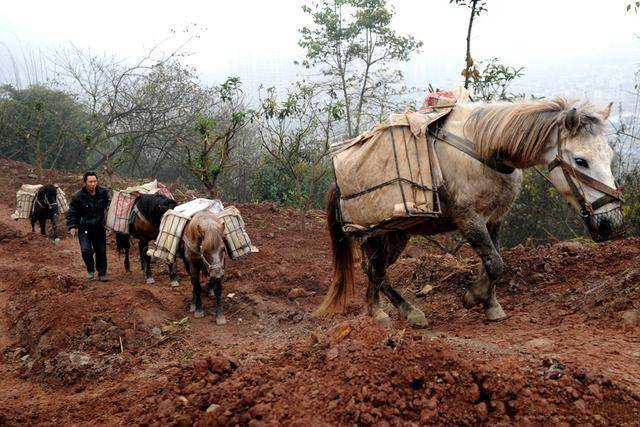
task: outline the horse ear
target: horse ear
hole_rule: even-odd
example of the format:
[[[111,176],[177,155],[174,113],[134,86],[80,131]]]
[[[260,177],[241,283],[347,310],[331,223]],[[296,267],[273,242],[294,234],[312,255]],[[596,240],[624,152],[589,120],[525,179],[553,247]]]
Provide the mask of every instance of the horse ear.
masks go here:
[[[570,133],[574,133],[578,128],[580,124],[580,118],[577,112],[576,108],[573,108],[567,112],[565,118],[565,125],[566,129],[570,131]]]
[[[599,112],[599,114],[604,118],[602,119],[607,120],[610,114],[612,108],[613,102],[610,102],[604,109]]]

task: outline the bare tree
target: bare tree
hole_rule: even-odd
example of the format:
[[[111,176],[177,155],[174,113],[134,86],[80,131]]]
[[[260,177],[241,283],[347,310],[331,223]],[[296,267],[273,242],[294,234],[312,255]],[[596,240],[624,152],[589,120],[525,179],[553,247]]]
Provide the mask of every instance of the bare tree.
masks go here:
[[[258,134],[263,147],[276,163],[280,165],[295,184],[295,198],[300,214],[300,227],[305,230],[305,217],[318,190],[318,186],[328,171],[325,160],[329,151],[329,146],[334,137],[333,126],[342,113],[340,106],[332,103],[323,96],[317,85],[313,85],[297,82],[284,98],[279,101],[275,87],[268,88],[260,93],[260,107],[257,122]]]
[[[232,155],[237,147],[236,135],[252,121],[254,112],[246,107],[240,81],[238,77],[229,77],[224,83],[212,89],[209,104],[203,113],[196,118],[195,125],[195,133],[187,139],[179,141],[179,145],[186,155],[183,159],[184,165],[198,180],[200,184],[204,186],[210,196],[215,197],[217,193],[217,180],[224,170],[234,166],[231,162]]]

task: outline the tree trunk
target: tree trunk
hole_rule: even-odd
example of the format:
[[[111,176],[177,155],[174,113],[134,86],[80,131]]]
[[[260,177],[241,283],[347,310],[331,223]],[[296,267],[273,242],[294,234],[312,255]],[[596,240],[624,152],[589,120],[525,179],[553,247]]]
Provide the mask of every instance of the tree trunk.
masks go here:
[[[472,0],[472,4],[471,13],[469,21],[467,37],[466,41],[467,45],[466,47],[465,70],[465,80],[464,85],[465,89],[468,89],[470,73],[471,63],[472,65],[472,60],[470,52],[470,41],[472,29],[473,22],[475,14],[477,0]]]

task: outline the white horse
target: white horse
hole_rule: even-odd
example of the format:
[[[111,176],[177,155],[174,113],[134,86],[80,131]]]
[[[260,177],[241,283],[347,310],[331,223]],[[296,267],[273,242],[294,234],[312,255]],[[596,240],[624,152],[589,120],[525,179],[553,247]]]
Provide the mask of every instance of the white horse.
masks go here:
[[[467,309],[483,303],[486,318],[493,321],[504,319],[506,315],[496,297],[495,283],[504,270],[497,237],[500,223],[519,193],[523,175],[521,169],[537,166],[547,166],[550,181],[564,198],[580,212],[595,242],[608,240],[625,234],[620,206],[621,200],[610,166],[613,154],[604,137],[605,124],[612,104],[598,112],[588,103],[579,104],[559,98],[552,100],[543,100],[513,103],[461,103],[455,106],[438,129],[432,130],[445,184],[438,190],[443,214],[436,218],[428,218],[411,228],[363,238],[360,244],[363,256],[362,266],[368,277],[367,312],[383,325],[389,325],[389,316],[379,307],[379,291],[383,292],[409,323],[417,328],[428,325],[424,313],[409,303],[392,288],[386,273],[387,268],[396,261],[412,235],[432,235],[458,229],[482,260],[477,279],[465,293],[463,303]],[[329,290],[317,313],[325,314],[343,311],[348,301],[355,293],[353,270],[352,238],[344,233],[339,216],[339,191],[334,184],[328,191],[327,217],[332,243],[334,274]]]

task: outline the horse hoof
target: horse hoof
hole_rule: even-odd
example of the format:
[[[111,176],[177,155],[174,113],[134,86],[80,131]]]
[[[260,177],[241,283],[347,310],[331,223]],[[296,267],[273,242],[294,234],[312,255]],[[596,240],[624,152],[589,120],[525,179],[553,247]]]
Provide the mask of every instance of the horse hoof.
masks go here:
[[[221,315],[216,317],[216,324],[219,325],[225,325],[227,323],[226,319],[224,315]]]
[[[190,312],[193,313],[197,310],[196,309],[195,304],[190,304],[189,309]]]
[[[170,282],[171,287],[176,287],[180,286],[179,282],[176,280]]]
[[[408,313],[407,317],[407,321],[412,327],[417,328],[424,328],[428,326],[428,321],[425,315],[421,310],[417,309],[413,309]]]
[[[197,318],[203,318],[204,316],[205,315],[203,310],[196,310],[194,314],[194,317]]]
[[[146,284],[154,284],[155,282],[156,281],[152,278],[147,278],[146,280]]]
[[[386,329],[392,328],[390,316],[387,313],[382,310],[378,310],[374,313],[373,317],[376,322],[381,326]]]
[[[482,302],[479,298],[474,295],[471,291],[468,291],[464,294],[463,298],[463,302],[464,308],[469,309],[471,309],[476,306]]]
[[[499,303],[485,309],[485,315],[488,321],[495,322],[504,320],[508,317],[500,305]]]

